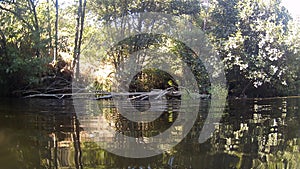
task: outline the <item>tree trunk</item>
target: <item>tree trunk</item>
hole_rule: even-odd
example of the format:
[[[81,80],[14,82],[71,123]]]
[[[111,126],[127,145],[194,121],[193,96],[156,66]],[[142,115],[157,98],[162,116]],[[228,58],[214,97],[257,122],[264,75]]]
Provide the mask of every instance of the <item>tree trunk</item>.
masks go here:
[[[86,4],[86,0],[79,0],[77,15],[76,22],[77,22],[76,25],[75,42],[73,58],[73,66],[72,64],[73,71],[75,67],[75,79],[78,79],[80,74],[80,60],[81,48],[82,40],[84,25],[85,12]]]
[[[78,11],[77,10],[76,24],[76,28],[75,37],[74,48],[73,59],[72,70],[73,68],[73,71],[76,66],[75,79],[77,79],[79,75],[79,72],[77,72],[77,69],[79,69],[79,65],[78,54],[79,53],[78,48],[78,44],[80,28],[80,19],[82,11],[82,0],[79,0]]]
[[[34,0],[29,0],[29,3],[31,7],[31,10],[34,16],[34,25],[35,35],[37,39],[35,39],[35,44],[36,56],[39,57],[40,57],[39,43],[41,42],[40,33],[40,31],[38,19],[36,9],[36,5],[34,4]]]
[[[47,0],[47,16],[48,22],[47,20],[48,24],[48,27],[47,27],[49,35],[48,34],[49,38],[49,48],[48,53],[50,57],[52,54],[53,47],[52,44],[52,31],[51,24],[52,26],[51,21],[50,8],[50,4],[49,0]]]
[[[4,58],[7,58],[7,53],[6,44],[7,44],[5,35],[1,29],[0,32],[0,37],[1,37],[0,41],[1,39],[0,44],[1,49],[0,50],[4,50],[2,51],[0,51],[0,53],[4,55]]]
[[[56,0],[55,5],[55,13],[56,11],[55,18],[55,49],[53,59],[53,61],[56,61],[58,56],[58,9],[59,5],[58,4],[58,0]]]
[[[79,66],[80,60],[81,49],[82,41],[84,26],[85,12],[86,4],[86,0],[83,0],[82,12],[81,13],[80,29],[79,35],[78,48],[77,63],[76,67],[77,77],[79,77],[80,69],[79,71],[80,64]]]

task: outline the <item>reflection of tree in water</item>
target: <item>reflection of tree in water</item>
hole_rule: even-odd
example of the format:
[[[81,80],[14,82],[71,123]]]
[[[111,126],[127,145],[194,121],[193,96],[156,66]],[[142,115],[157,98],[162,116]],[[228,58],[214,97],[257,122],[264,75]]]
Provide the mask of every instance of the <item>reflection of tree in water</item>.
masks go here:
[[[152,167],[159,167],[163,165],[161,156],[157,156],[150,159],[139,159],[137,160],[120,157],[112,154],[102,149],[97,142],[101,142],[104,141],[103,134],[108,134],[105,136],[106,141],[118,142],[122,143],[127,141],[123,137],[119,137],[119,134],[123,134],[131,137],[138,138],[135,140],[142,144],[147,144],[148,138],[157,135],[170,127],[177,117],[180,102],[176,101],[169,101],[167,107],[164,112],[156,112],[161,114],[159,118],[151,122],[133,122],[127,119],[120,113],[118,109],[111,105],[109,107],[110,102],[105,102],[104,106],[100,101],[99,104],[102,113],[98,114],[96,113],[89,116],[85,116],[84,119],[81,119],[82,124],[86,130],[82,132],[81,136],[83,143],[83,162],[89,166],[96,166],[100,164],[104,164],[108,166],[121,166],[126,168],[129,166],[134,167],[138,167],[145,164],[148,164]],[[111,135],[109,134],[100,130],[101,126],[103,126],[103,122],[106,123],[116,131],[116,135]],[[106,119],[103,121],[103,116]]]
[[[72,164],[77,168],[82,168],[82,153],[80,139],[80,131],[83,129],[80,129],[78,120],[72,104],[68,104],[64,105],[65,109],[61,112],[54,112],[50,122],[45,124],[51,125],[52,123],[52,128],[49,128],[49,133],[50,141],[47,143],[50,149],[50,153],[48,157],[48,164],[54,168],[69,166]]]
[[[202,144],[198,144],[198,138],[207,114],[207,105],[202,105],[200,111],[198,120],[186,138],[174,148],[160,156],[156,156],[152,158],[134,160],[116,156],[105,151],[96,144],[89,142],[83,142],[83,162],[89,166],[100,164],[107,166],[129,167],[127,166],[147,166],[148,163],[152,167],[159,167],[168,165],[171,159],[173,167],[184,168],[184,167],[201,168],[274,168],[296,168],[300,166],[296,165],[300,158],[299,147],[300,147],[299,136],[299,118],[296,105],[300,105],[294,100],[289,100],[243,101],[230,101],[229,107],[226,114],[218,125],[216,125],[216,129],[211,138],[206,142]],[[134,123],[129,121],[122,116],[114,109],[108,108],[105,114],[108,121],[110,121],[117,131],[132,137],[151,137],[168,128],[176,118],[171,111],[167,111],[162,114],[160,118],[150,123]]]
[[[10,104],[4,104],[7,106],[10,113],[4,116],[10,116],[10,118],[1,118],[1,129],[6,130],[5,137],[10,141],[4,142],[0,142],[1,149],[0,154],[1,154],[0,159],[1,168],[20,168],[55,168],[73,165],[77,168],[82,168],[80,159],[81,149],[79,139],[79,126],[77,122],[77,118],[70,100],[34,100],[24,101],[19,103],[13,102],[13,108],[8,106]],[[5,155],[12,158],[2,161],[2,152],[5,152]]]
[[[233,106],[229,105],[228,112],[221,123],[216,128],[211,139],[205,143],[201,145],[186,138],[189,145],[183,144],[176,146],[174,155],[178,165],[187,166],[197,166],[200,168],[224,168],[224,166],[231,168],[299,168],[300,151],[299,116],[297,113],[297,108],[293,105],[300,105],[293,100],[270,100],[266,101],[253,101],[243,103],[242,101],[233,102]],[[188,156],[181,155],[188,154]],[[289,102],[290,106],[287,105]]]
[[[137,138],[140,137],[151,137],[157,135],[162,132],[169,128],[176,119],[178,114],[178,110],[177,112],[179,106],[177,102],[169,102],[169,105],[167,109],[163,112],[158,112],[156,113],[161,113],[160,117],[155,120],[151,122],[133,122],[127,119],[117,112],[112,112],[114,113],[110,115],[113,117],[113,121],[115,122],[115,127],[117,132],[120,132],[128,136]]]
[[[73,113],[72,105],[66,101],[62,102],[53,101],[53,106],[41,102],[39,106],[35,100],[34,105],[30,104],[19,106],[14,103],[14,111],[25,112],[21,115],[8,110],[5,116],[0,118],[0,158],[1,168],[46,168],[60,168],[64,167],[75,168],[85,167],[96,168],[125,168],[129,166],[137,168],[141,166],[155,168],[162,168],[172,162],[172,167],[183,168],[232,168],[299,168],[300,150],[300,129],[299,99],[282,99],[284,100],[239,101],[231,100],[224,116],[210,139],[202,144],[198,143],[199,133],[207,116],[204,104],[200,110],[199,118],[189,134],[182,142],[166,153],[154,157],[143,159],[129,159],[114,155],[102,149],[97,143],[90,141],[84,130],[80,129],[76,122],[77,116]],[[168,110],[157,120],[151,123],[132,123],[125,119],[113,108],[107,108],[106,117],[118,131],[133,136],[149,137],[165,130],[177,117]],[[77,140],[80,133],[80,148]]]

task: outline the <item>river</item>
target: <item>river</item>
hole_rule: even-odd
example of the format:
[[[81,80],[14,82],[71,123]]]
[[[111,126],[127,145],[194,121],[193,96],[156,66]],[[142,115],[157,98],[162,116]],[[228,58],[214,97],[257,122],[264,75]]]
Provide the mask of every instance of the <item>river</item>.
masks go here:
[[[118,156],[102,147],[103,143],[107,145],[116,142],[122,142],[117,134],[113,135],[105,131],[101,131],[103,126],[112,126],[117,133],[136,138],[138,143],[146,146],[151,138],[162,133],[175,123],[178,118],[180,104],[174,103],[169,103],[160,116],[152,122],[142,123],[132,122],[122,116],[112,101],[100,101],[90,100],[85,103],[84,112],[70,99],[16,99],[0,98],[0,169],[65,168],[105,168],[124,169],[143,168],[152,169],[156,168],[201,169],[226,168],[230,169],[237,168],[275,168],[300,168],[300,98],[283,98],[258,100],[253,99],[241,100],[228,100],[223,114],[220,121],[214,123],[215,128],[211,134],[211,137],[202,143],[198,142],[199,135],[208,114],[209,100],[202,100],[199,108],[199,112],[191,129],[187,131],[187,135],[176,146],[167,148],[166,152],[145,158],[133,158]],[[182,135],[185,126],[177,126],[178,133],[173,135]],[[97,105],[102,113],[97,112],[93,105]],[[142,110],[147,104],[140,107]]]

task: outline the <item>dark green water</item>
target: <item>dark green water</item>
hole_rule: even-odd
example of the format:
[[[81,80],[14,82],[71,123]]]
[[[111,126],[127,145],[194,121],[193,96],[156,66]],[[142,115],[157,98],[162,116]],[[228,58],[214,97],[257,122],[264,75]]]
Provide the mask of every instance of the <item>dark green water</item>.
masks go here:
[[[190,168],[196,169],[229,168],[279,168],[300,168],[300,99],[273,99],[256,101],[252,100],[230,100],[225,111],[220,123],[216,124],[216,128],[211,138],[202,144],[198,143],[198,138],[207,114],[207,104],[205,100],[201,105],[198,118],[194,126],[185,139],[172,149],[162,154],[153,157],[136,159],[117,156],[102,149],[94,140],[101,139],[101,135],[95,131],[104,123],[97,120],[98,113],[91,110],[91,115],[82,119],[75,111],[72,100],[32,99],[0,99],[0,169],[68,168],[114,168],[118,169],[147,168],[177,168],[181,169]],[[116,131],[134,137],[150,137],[167,129],[176,120],[177,114],[176,109],[169,109],[161,115],[159,119],[145,125],[138,125],[123,118],[114,107],[112,102],[97,101],[98,106],[106,110],[106,117],[115,127]],[[86,131],[85,124],[89,124],[93,127]]]

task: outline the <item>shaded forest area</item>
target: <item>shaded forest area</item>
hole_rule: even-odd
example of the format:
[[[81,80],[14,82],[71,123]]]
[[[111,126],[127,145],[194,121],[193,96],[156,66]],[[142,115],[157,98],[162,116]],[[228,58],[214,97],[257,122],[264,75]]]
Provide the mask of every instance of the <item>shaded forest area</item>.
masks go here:
[[[79,0],[73,1],[51,0],[1,0],[0,8],[0,96],[22,96],[37,93],[64,93],[71,92],[72,86],[72,79],[86,81],[90,81],[90,85],[101,91],[110,91],[112,75],[124,59],[128,58],[131,53],[139,50],[151,48],[163,48],[174,54],[186,62],[192,70],[199,84],[200,93],[210,93],[210,84],[207,73],[198,57],[182,43],[169,37],[161,35],[142,35],[124,40],[109,51],[105,51],[103,45],[111,38],[108,29],[103,25],[109,24],[114,25],[117,30],[124,23],[115,23],[117,18],[137,13],[150,12],[156,12],[173,15],[185,18],[198,27],[203,30],[225,65],[226,77],[230,96],[265,97],[295,95],[300,95],[300,73],[299,69],[300,57],[300,33],[299,24],[295,23],[290,15],[279,0],[212,0],[208,1],[190,0],[186,1],[180,0],[137,0],[133,1],[123,0]],[[168,88],[175,83],[169,75],[158,70],[149,69],[139,73],[131,84],[131,91],[147,91],[154,88]],[[149,23],[150,27],[158,23]]]

